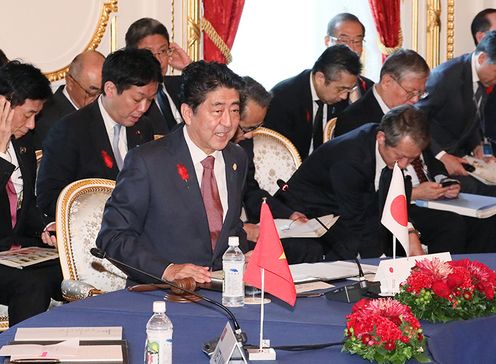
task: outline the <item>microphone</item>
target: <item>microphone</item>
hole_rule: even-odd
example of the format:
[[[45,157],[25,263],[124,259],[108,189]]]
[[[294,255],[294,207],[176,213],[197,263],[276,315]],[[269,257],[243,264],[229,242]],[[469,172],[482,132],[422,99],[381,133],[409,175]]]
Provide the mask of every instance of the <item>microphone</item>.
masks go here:
[[[223,310],[229,317],[234,327],[234,332],[237,340],[243,344],[245,344],[247,340],[247,335],[242,331],[238,322],[233,313],[224,305],[214,300],[193,291],[180,286],[174,282],[163,279],[137,268],[129,265],[119,260],[110,257],[101,249],[95,247],[90,249],[90,253],[94,256],[100,259],[106,259],[110,262],[118,267],[121,266],[146,276],[154,280],[165,284],[175,289],[197,297]]]
[[[281,179],[278,179],[276,182],[282,192],[289,193],[290,193],[289,187],[288,183]],[[302,208],[302,209],[306,210],[305,205],[296,195],[292,194],[292,195]],[[315,217],[315,220],[327,231],[329,231],[329,228],[321,221],[319,217]]]
[[[333,299],[350,302],[356,301],[363,296],[371,295],[375,293],[376,288],[374,284],[368,285],[374,282],[367,282],[361,265],[358,258],[354,257],[353,259],[357,266],[358,272],[359,282],[330,291],[325,295],[329,299]],[[287,193],[291,193],[288,183],[279,178],[276,182],[282,192]],[[302,208],[305,208],[305,203],[294,194],[292,194],[293,198],[299,203]],[[330,229],[317,217],[315,219],[327,232]],[[350,294],[350,290],[355,290],[358,294],[358,296],[354,294]]]

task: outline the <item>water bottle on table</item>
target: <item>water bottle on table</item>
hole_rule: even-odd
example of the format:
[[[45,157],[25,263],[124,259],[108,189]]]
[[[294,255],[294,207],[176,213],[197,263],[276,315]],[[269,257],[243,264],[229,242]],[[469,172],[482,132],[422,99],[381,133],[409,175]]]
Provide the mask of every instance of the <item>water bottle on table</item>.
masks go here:
[[[153,301],[153,313],[146,326],[146,331],[147,337],[145,346],[144,359],[144,364],[168,364],[172,363],[172,343],[173,327],[172,323],[165,313],[166,309],[165,301]]]
[[[232,307],[239,307],[244,306],[244,286],[243,277],[245,258],[243,253],[239,248],[239,237],[229,237],[228,241],[229,247],[223,255],[223,268],[224,276],[223,287],[222,302],[225,306]]]

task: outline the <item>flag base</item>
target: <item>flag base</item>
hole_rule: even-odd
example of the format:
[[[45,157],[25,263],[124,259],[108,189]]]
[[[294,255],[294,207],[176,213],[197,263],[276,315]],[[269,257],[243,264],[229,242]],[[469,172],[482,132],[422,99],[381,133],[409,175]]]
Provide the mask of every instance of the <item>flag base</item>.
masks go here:
[[[276,353],[274,349],[272,348],[265,348],[261,349],[257,348],[251,348],[247,350],[249,355],[249,360],[257,361],[266,360],[276,360]]]
[[[246,297],[245,295],[245,302],[243,302],[247,305],[258,305],[262,304],[262,300],[261,297]],[[263,304],[267,304],[271,303],[271,300],[268,298],[264,298],[263,300]]]

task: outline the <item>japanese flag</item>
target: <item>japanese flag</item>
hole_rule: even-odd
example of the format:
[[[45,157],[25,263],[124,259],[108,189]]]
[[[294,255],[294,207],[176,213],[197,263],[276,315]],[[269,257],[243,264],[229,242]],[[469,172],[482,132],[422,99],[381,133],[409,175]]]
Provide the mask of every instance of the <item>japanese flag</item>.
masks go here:
[[[405,194],[404,178],[401,170],[395,162],[391,181],[384,207],[381,222],[398,240],[404,248],[408,257],[409,254],[409,244],[408,223],[407,200]]]

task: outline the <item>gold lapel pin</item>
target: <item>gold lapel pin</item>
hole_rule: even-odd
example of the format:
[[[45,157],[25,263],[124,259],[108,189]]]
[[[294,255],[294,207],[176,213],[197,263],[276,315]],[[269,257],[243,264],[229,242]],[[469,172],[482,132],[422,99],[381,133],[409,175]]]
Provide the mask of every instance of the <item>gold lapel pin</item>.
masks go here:
[[[232,167],[235,172],[237,169],[237,165],[235,162]]]

